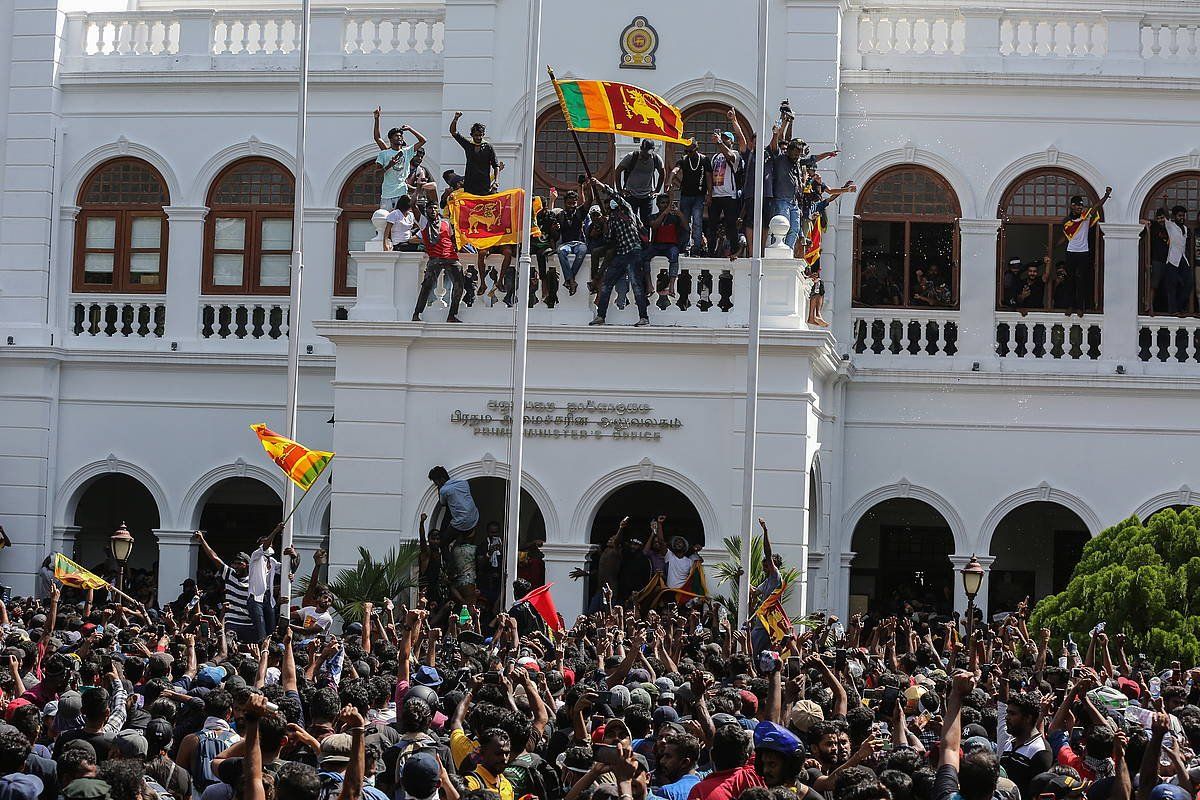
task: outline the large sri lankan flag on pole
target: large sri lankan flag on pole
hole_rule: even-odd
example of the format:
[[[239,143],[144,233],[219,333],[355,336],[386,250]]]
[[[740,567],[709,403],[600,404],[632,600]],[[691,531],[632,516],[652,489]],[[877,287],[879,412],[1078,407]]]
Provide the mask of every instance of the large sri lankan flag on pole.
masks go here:
[[[660,97],[646,90],[624,83],[590,80],[555,80],[554,83],[566,122],[571,129],[578,131],[619,134],[632,137],[656,139],[669,142],[688,144],[690,140],[683,137],[683,121],[679,110]]]
[[[307,492],[334,456],[333,452],[310,450],[294,441],[275,433],[262,423],[250,426],[257,436],[269,456],[300,489]]]

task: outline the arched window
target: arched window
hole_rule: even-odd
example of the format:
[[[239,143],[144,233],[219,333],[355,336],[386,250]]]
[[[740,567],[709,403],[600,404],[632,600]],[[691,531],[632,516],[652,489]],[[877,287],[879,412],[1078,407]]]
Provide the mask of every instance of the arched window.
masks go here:
[[[1001,309],[1068,309],[1072,303],[1065,264],[1066,248],[1063,223],[1068,215],[1071,196],[1082,195],[1089,206],[1098,199],[1093,189],[1078,175],[1062,169],[1042,168],[1022,175],[1009,186],[1000,203],[999,214],[1002,221],[999,238],[998,261],[997,307]],[[1102,285],[1100,267],[1100,234],[1092,232],[1090,249],[1094,260],[1090,310],[1101,309]],[[1017,273],[1009,274],[1008,261],[1017,258],[1024,267],[1039,266],[1048,254],[1052,262],[1049,280],[1028,280]],[[1022,294],[1027,283],[1034,288],[1032,294]]]
[[[907,164],[890,168],[871,179],[860,192],[856,209],[855,244],[854,304],[859,306],[952,309],[958,306],[959,250],[957,222],[961,215],[957,195],[946,180],[928,168]]]
[[[535,147],[535,189],[547,189],[552,186],[560,190],[578,188],[578,176],[583,173],[583,167],[570,132],[557,104],[541,114],[538,120]],[[610,179],[615,165],[614,136],[603,134],[578,133],[579,141],[593,175],[603,181]]]
[[[360,166],[347,180],[343,186],[339,198],[340,213],[338,220],[334,292],[340,296],[352,296],[356,294],[357,278],[355,267],[348,255],[349,251],[362,251],[366,241],[374,237],[375,230],[371,222],[372,215],[379,206],[379,174],[373,159]]]
[[[83,183],[78,199],[80,210],[76,223],[73,285],[75,291],[164,292],[166,282],[168,225],[163,207],[171,203],[165,183],[158,171],[145,161],[133,158],[119,158],[97,166]]]
[[[294,184],[291,173],[278,162],[260,157],[250,157],[235,162],[224,169],[213,182],[208,197],[209,212],[206,223],[203,291],[209,294],[285,294],[289,292]]]
[[[705,102],[693,105],[682,111],[684,136],[696,140],[701,153],[711,156],[716,151],[712,140],[712,132],[717,131],[727,131],[731,128],[727,115],[730,105],[714,102]],[[667,163],[668,173],[683,151],[680,145],[669,144],[664,159]],[[736,112],[738,121],[744,135],[748,137],[753,130],[741,112]]]
[[[1185,244],[1185,257],[1193,267],[1197,264],[1198,248],[1195,229],[1200,217],[1200,171],[1187,171],[1173,174],[1159,182],[1148,194],[1142,206],[1140,219],[1152,220],[1156,211],[1161,208],[1166,209],[1169,216],[1175,207],[1181,206],[1187,210],[1185,215],[1188,238]],[[1142,308],[1150,313],[1167,312],[1167,293],[1165,288],[1151,289],[1151,250],[1148,235],[1144,230],[1141,237],[1140,258],[1141,278],[1139,282]],[[1195,291],[1187,293],[1185,311],[1194,315],[1198,312]]]

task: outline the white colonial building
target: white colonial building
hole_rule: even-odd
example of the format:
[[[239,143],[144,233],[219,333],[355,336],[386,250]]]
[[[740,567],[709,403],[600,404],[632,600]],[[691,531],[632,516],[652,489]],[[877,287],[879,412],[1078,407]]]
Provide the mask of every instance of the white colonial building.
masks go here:
[[[0,520],[14,544],[0,554],[0,580],[25,593],[42,558],[58,548],[94,564],[122,520],[136,535],[133,566],[154,569],[163,599],[196,567],[189,532],[203,526],[219,551],[241,549],[278,519],[284,482],[246,427],[260,421],[282,430],[287,337],[302,337],[300,440],[338,452],[332,471],[299,509],[296,542],[306,555],[328,538],[335,568],[414,536],[418,516],[435,504],[426,472],[435,463],[472,480],[487,520],[502,516],[513,318],[505,307],[464,309],[464,326],[445,326],[442,302],[411,324],[418,257],[361,252],[377,197],[370,110],[381,104],[386,127],[405,123],[426,134],[431,171],[462,167],[462,151],[446,132],[454,111],[486,123],[511,187],[520,179],[526,117],[537,114],[537,185],[570,185],[579,169],[547,81],[527,97],[524,78],[530,24],[528,0],[320,4],[313,13],[307,173],[294,175],[298,12],[295,4],[132,0],[127,11],[66,11],[53,0],[0,0]],[[861,190],[835,206],[823,259],[830,330],[807,330],[795,263],[772,261],[766,277],[756,506],[807,583],[796,602],[843,612],[917,593],[962,607],[952,570],[977,553],[990,572],[980,603],[995,610],[1062,586],[1088,536],[1125,517],[1197,502],[1200,424],[1189,417],[1200,383],[1200,322],[1194,297],[1181,317],[1155,314],[1142,221],[1158,205],[1185,205],[1190,226],[1200,210],[1200,2],[1045,0],[978,3],[771,0],[769,100],[791,99],[799,136],[842,155],[822,163],[828,184],[856,180]],[[740,528],[748,272],[746,262],[687,260],[680,302],[651,312],[654,327],[589,327],[585,294],[532,312],[523,537],[541,538],[560,610],[577,611],[587,591],[566,576],[625,514],[657,515],[714,552]],[[561,75],[637,82],[683,108],[690,133],[708,134],[730,108],[755,120],[756,16],[751,3],[546,2],[541,54]],[[1095,277],[1085,315],[1066,317],[1054,285],[1014,311],[1001,281],[1007,260],[1061,259],[1060,222],[1070,195],[1096,196],[1114,187],[1093,242]],[[286,280],[294,181],[305,182],[303,315],[290,315]],[[653,30],[653,69],[622,69],[622,32],[640,15]],[[604,178],[637,142],[584,137],[592,167]],[[923,302],[925,280],[946,285],[936,307]]]

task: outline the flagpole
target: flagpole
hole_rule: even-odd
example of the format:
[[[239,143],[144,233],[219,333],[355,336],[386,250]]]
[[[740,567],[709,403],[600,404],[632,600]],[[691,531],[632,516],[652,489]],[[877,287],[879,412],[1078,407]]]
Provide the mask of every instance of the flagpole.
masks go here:
[[[512,585],[517,573],[523,457],[524,422],[529,316],[528,282],[532,263],[530,251],[531,241],[535,138],[536,132],[538,66],[540,59],[540,33],[542,0],[531,0],[530,43],[527,66],[526,122],[524,140],[520,151],[522,162],[522,185],[525,189],[520,252],[518,261],[514,310],[516,314],[512,374],[511,427],[509,453],[509,473],[507,507],[505,519],[505,553],[503,577],[503,595],[506,608],[516,601]]]
[[[585,175],[590,181],[592,174],[577,134],[576,130],[568,124],[567,127],[570,133],[583,167]],[[551,80],[555,84],[557,93],[557,80],[555,75],[551,66],[547,65],[547,71]],[[564,122],[566,116],[564,112]]]
[[[304,162],[306,140],[310,18],[310,0],[303,0],[299,29],[299,68],[295,184],[292,229],[293,248],[290,275],[290,300],[288,342],[286,413],[287,437],[293,441],[297,439],[299,358],[302,328],[301,317],[303,264],[303,220],[305,175]],[[294,512],[298,503],[295,498],[296,485],[288,479],[285,489],[284,506],[292,509],[285,520],[282,540],[283,550],[292,547],[294,538]],[[281,575],[281,597],[279,607],[280,617],[288,619],[292,588],[290,577],[285,570]]]
[[[749,603],[751,564],[751,546],[755,525],[754,502],[760,345],[763,221],[765,163],[763,154],[767,141],[767,84],[768,0],[759,0],[759,55],[757,77],[757,93],[759,116],[754,150],[755,184],[753,211],[753,239],[750,245],[751,261],[750,270],[746,402],[745,410],[741,540],[742,571],[739,581],[738,620],[742,623],[749,621]]]

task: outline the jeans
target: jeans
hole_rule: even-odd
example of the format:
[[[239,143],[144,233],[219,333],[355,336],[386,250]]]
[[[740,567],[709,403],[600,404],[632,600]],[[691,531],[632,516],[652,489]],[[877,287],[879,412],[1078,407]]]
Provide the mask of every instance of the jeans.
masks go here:
[[[799,204],[793,199],[774,198],[773,215],[783,215],[789,220],[789,230],[783,242],[790,248],[794,248],[801,230],[801,222]]]
[[[587,253],[587,244],[581,241],[572,241],[560,245],[557,249],[558,257],[566,281],[574,281]]]
[[[264,639],[268,631],[268,627],[269,623],[264,605],[264,601],[256,601],[251,596],[248,600],[247,612],[251,622],[252,634],[252,638],[248,640],[241,638],[241,633],[238,638],[243,641],[260,642]]]
[[[1192,269],[1184,259],[1178,266],[1165,265],[1166,274],[1162,281],[1167,293],[1167,305],[1166,309],[1168,313],[1179,313],[1187,310],[1194,286],[1194,278]]]
[[[444,270],[451,281],[452,287],[448,318],[457,317],[462,296],[463,284],[459,263],[455,260],[435,258],[430,258],[427,263],[419,294],[414,311],[414,317],[419,317],[426,305],[437,279],[438,274]]]
[[[719,231],[724,230],[731,255],[737,251],[739,234],[738,223],[739,200],[735,197],[712,197],[709,213],[709,241],[712,254],[716,254],[718,235]]]
[[[670,277],[677,277],[679,273],[679,248],[676,243],[653,243],[643,251],[647,271],[651,268],[651,262],[653,258],[663,256],[668,259],[668,272]]]
[[[633,210],[638,214],[641,219],[643,226],[648,228],[652,217],[654,200],[652,196],[640,197],[636,197],[630,196],[625,198]]]
[[[647,318],[648,302],[645,289],[645,280],[641,250],[615,256],[604,272],[602,285],[597,302],[597,317],[605,319],[613,288],[621,278],[626,278],[632,286],[640,318]]]
[[[703,219],[705,196],[680,196],[680,210],[689,227],[692,245],[692,255],[697,255],[703,251]]]

